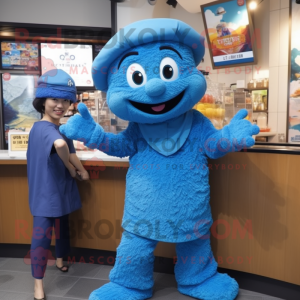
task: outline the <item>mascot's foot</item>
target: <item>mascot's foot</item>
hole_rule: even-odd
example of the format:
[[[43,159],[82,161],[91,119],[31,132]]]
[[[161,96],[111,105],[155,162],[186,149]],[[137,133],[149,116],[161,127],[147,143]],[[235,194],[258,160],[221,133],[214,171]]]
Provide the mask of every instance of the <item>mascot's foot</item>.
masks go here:
[[[213,277],[209,278],[202,283],[198,285],[184,286],[178,284],[178,291],[183,294],[199,299],[204,300],[231,300],[235,299],[238,294],[239,287],[236,281],[232,278],[225,274],[216,273]]]
[[[112,282],[111,282],[107,284],[92,292],[89,298],[89,300],[144,300],[152,297],[152,289],[144,290],[142,290],[127,288]]]

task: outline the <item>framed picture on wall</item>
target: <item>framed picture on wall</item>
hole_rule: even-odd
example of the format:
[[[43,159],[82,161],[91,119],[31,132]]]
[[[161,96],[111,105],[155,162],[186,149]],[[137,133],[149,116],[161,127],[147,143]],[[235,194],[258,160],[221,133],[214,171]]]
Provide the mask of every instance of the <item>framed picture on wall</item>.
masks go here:
[[[4,141],[4,148],[7,149],[8,145],[8,134],[9,130],[28,131],[33,126],[34,122],[41,120],[41,114],[36,111],[33,106],[32,103],[35,97],[36,85],[39,75],[24,75],[18,74],[4,73],[0,78],[0,82],[2,89],[2,95],[0,95],[2,102],[0,105],[2,106],[3,116]]]
[[[253,33],[253,27],[246,0],[222,0],[209,3],[210,4],[201,5],[201,9],[207,38],[207,44],[210,54],[213,68],[216,69],[230,67],[250,65],[256,64],[256,56],[252,41]]]

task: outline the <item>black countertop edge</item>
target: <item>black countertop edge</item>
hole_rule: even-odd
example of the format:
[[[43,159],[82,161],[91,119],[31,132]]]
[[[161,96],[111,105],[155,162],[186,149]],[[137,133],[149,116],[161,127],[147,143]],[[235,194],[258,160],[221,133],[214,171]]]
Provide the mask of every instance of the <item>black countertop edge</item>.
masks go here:
[[[288,144],[284,143],[280,144],[262,143],[258,143],[253,146],[253,147],[241,150],[241,152],[248,152],[261,153],[280,154],[285,154],[300,155],[300,145],[296,144]]]

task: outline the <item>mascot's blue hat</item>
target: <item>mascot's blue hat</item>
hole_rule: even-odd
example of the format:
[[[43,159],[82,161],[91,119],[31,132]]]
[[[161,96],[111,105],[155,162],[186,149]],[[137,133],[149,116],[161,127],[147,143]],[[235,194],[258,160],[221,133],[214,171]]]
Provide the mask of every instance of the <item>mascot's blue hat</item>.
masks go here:
[[[36,98],[58,98],[70,100],[72,103],[76,102],[76,88],[75,83],[71,76],[64,71],[60,69],[54,69],[48,71],[41,76],[38,80],[38,85],[36,91]]]
[[[176,42],[181,43],[191,48],[194,58],[196,67],[200,63],[205,51],[204,46],[204,37],[202,36],[191,27],[185,23],[181,21],[173,19],[147,19],[130,24],[115,34],[103,48],[93,62],[92,70],[93,78],[96,88],[103,91],[107,91],[108,87],[107,78],[111,64],[122,54],[132,48],[153,42]]]

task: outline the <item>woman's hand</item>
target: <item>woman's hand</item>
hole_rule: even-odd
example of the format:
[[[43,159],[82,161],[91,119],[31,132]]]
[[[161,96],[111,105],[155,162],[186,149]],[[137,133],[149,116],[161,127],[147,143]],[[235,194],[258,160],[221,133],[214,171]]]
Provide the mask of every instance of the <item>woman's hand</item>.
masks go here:
[[[85,170],[83,171],[78,171],[76,172],[80,175],[82,180],[89,180],[89,173]]]

